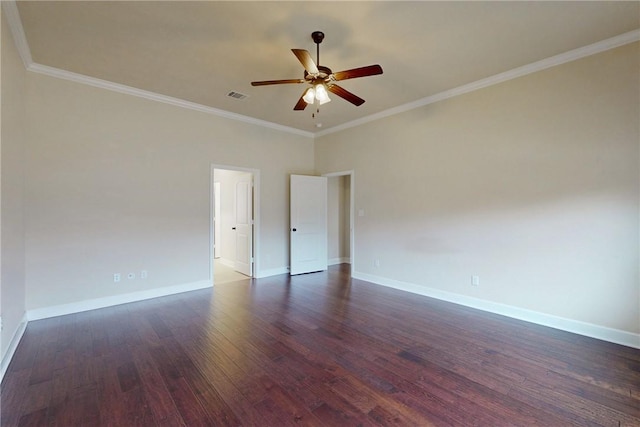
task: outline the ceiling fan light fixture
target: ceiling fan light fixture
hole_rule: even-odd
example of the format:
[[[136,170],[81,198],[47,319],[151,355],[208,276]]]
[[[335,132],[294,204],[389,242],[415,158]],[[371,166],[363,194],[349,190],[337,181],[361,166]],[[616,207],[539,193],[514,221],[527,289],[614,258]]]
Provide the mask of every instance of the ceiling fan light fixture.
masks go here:
[[[315,96],[321,106],[322,105],[332,100],[328,97],[328,93],[326,88],[323,84],[319,84],[315,86]]]
[[[315,91],[313,87],[310,87],[305,93],[303,96],[303,100],[308,104],[313,104],[315,100],[316,96]]]

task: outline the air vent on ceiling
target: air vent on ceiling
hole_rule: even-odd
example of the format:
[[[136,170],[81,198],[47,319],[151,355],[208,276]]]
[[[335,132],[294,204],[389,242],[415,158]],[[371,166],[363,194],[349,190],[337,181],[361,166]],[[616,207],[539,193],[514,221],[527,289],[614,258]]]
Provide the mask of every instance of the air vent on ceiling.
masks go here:
[[[250,96],[239,92],[234,91],[230,91],[227,95],[227,96],[238,100],[242,100],[247,98]]]

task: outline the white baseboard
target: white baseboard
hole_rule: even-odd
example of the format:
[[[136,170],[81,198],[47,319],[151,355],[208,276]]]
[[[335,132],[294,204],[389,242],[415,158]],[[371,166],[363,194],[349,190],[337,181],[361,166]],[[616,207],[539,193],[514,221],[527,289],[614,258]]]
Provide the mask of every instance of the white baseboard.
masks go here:
[[[328,260],[328,264],[329,266],[334,265],[346,263],[350,264],[351,262],[349,257],[336,257],[338,258],[333,258]]]
[[[29,310],[27,312],[27,319],[30,321],[53,317],[107,307],[133,302],[185,292],[212,287],[212,282],[205,280],[201,281],[152,289],[125,294],[116,295],[53,306]]]
[[[12,337],[7,351],[2,358],[0,365],[0,383],[2,381],[10,363],[14,355],[19,343],[23,336],[28,322],[27,317],[27,313],[25,312],[24,316],[16,329]]]
[[[640,334],[633,333],[580,321],[560,317],[530,310],[462,295],[387,278],[353,271],[352,277],[379,285],[385,286],[425,296],[465,306],[505,316],[582,335],[618,344],[640,349]]]
[[[289,272],[289,268],[287,267],[282,267],[278,268],[262,270],[261,270],[257,273],[256,278],[262,278],[279,275],[286,274],[290,273]]]

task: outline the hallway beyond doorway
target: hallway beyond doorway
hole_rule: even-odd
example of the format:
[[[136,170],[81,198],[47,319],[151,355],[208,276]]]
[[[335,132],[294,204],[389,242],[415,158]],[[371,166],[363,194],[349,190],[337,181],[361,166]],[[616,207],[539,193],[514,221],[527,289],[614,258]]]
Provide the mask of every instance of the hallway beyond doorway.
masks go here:
[[[236,271],[232,268],[226,265],[218,259],[214,259],[214,285],[218,284],[250,279],[250,277]]]

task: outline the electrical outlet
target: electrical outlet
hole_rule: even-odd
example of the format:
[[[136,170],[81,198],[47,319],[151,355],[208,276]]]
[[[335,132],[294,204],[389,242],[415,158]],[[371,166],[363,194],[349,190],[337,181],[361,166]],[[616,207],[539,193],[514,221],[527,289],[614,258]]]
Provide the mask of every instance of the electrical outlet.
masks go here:
[[[379,259],[375,259],[374,262],[374,266],[375,268],[379,268],[380,266],[380,261]]]
[[[116,282],[120,282],[121,278],[121,275],[119,273],[115,273],[113,276],[113,281]]]
[[[479,276],[472,276],[472,278],[471,282],[472,286],[479,286],[480,282],[480,280]]]
[[[140,279],[147,279],[148,275],[147,271],[146,270],[142,270],[140,273]]]

